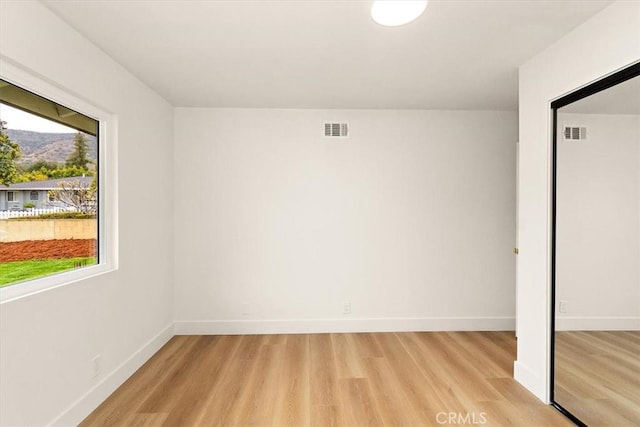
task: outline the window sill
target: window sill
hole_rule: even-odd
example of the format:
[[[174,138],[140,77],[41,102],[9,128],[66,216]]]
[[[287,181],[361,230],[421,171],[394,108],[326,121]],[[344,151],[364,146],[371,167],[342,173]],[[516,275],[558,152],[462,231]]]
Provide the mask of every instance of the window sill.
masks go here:
[[[93,266],[85,267],[81,269],[64,272],[40,278],[18,283],[0,288],[0,305],[6,303],[64,286],[112,272],[117,269],[112,265],[106,263]]]

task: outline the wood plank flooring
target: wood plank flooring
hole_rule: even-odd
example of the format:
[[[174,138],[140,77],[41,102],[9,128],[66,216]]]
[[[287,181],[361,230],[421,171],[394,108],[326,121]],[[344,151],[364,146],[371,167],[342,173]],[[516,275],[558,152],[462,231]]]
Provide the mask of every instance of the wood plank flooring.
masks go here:
[[[640,426],[640,331],[565,331],[556,333],[555,381],[554,400],[590,426]]]
[[[426,333],[388,333],[216,336],[177,336],[172,339],[84,421],[81,426],[431,426],[447,425],[530,426],[571,426],[570,422],[554,409],[540,402],[511,378],[516,343],[512,332],[430,332]]]

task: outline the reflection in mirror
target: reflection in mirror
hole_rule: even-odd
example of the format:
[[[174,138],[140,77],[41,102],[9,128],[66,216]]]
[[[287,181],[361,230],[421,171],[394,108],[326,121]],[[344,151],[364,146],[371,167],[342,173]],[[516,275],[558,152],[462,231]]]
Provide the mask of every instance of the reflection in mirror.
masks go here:
[[[556,110],[555,175],[555,301],[553,373],[553,403],[586,425],[640,426],[640,75],[630,79]]]

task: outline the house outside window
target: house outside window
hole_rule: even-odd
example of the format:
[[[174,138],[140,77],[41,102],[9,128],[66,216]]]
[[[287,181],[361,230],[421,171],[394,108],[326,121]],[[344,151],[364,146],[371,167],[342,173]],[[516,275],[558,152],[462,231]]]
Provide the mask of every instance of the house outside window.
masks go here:
[[[9,191],[8,193],[7,191],[7,200],[8,202],[12,202],[15,201],[15,193],[13,191]]]
[[[37,191],[31,191],[30,194],[30,200],[35,201],[37,201],[39,199]]]

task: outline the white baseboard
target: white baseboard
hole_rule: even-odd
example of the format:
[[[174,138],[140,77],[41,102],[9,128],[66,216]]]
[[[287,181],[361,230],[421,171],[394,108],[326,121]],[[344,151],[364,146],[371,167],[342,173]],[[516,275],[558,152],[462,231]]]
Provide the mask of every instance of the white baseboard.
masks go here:
[[[130,357],[110,373],[106,375],[104,379],[92,388],[53,421],[49,426],[68,426],[77,425],[85,418],[147,361],[165,344],[174,336],[174,327],[171,323],[144,345]]]
[[[539,399],[546,404],[550,404],[549,399],[546,381],[543,381],[539,374],[538,374],[526,365],[516,360],[514,363],[514,379],[522,385],[532,393]]]
[[[575,331],[579,330],[588,331],[599,331],[597,330],[613,331],[640,330],[640,317],[556,317],[556,330],[561,331]]]
[[[221,320],[199,321],[175,321],[175,335],[223,335],[246,334],[282,334],[303,333],[376,332],[427,331],[491,331],[514,330],[516,320],[512,317],[488,317],[464,318],[391,318],[325,319],[269,320]]]

